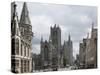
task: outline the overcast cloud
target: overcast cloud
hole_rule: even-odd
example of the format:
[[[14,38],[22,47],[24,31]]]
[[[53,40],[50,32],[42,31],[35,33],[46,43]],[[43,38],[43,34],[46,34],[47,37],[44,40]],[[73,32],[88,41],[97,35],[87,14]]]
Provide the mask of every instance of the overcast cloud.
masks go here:
[[[97,25],[97,7],[91,6],[83,6],[69,5],[65,5],[51,4],[35,3],[27,3],[28,8],[29,12],[29,14],[33,30],[33,31],[35,34],[33,38],[33,52],[36,53],[40,53],[40,42],[41,36],[42,36],[44,40],[48,40],[50,33],[50,26],[54,26],[54,24],[60,25],[59,26],[61,29],[62,45],[63,43],[63,41],[68,39],[68,36],[70,33],[71,37],[71,38],[73,42],[74,57],[79,51],[79,41],[80,43],[83,37],[85,38],[87,33],[90,32],[92,22],[94,22],[95,28]],[[17,2],[17,9],[19,17],[19,19],[21,14],[23,3],[23,2]]]

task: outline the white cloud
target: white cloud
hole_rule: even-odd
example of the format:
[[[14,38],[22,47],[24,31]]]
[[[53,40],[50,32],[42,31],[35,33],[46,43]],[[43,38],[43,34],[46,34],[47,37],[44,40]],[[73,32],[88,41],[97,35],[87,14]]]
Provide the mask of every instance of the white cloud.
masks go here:
[[[37,16],[32,16],[31,20],[32,20],[33,29],[34,31],[39,33],[42,34],[47,34],[49,32],[47,32],[49,29],[50,25],[54,24],[53,20],[48,16],[44,15],[37,15],[39,16],[35,15]],[[38,30],[37,31],[37,29],[38,29]],[[44,31],[44,29],[45,29],[45,30]]]

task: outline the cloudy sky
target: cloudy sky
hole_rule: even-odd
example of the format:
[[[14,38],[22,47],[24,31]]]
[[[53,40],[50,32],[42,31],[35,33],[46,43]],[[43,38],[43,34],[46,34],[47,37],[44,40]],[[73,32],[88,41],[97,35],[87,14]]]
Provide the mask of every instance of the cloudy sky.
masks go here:
[[[83,6],[69,5],[53,4],[34,3],[27,3],[29,14],[33,30],[33,31],[35,34],[33,40],[33,52],[36,53],[40,53],[40,42],[41,36],[42,36],[44,40],[48,40],[50,33],[50,26],[54,26],[54,24],[60,25],[59,26],[61,29],[62,45],[64,40],[66,40],[67,42],[68,38],[69,33],[71,36],[71,38],[73,42],[73,46],[74,56],[79,52],[79,42],[81,42],[82,38],[86,38],[87,33],[90,32],[91,28],[92,21],[93,23],[94,21],[94,26],[97,27],[97,7],[93,6]],[[16,2],[17,6],[17,10],[19,18],[20,19],[21,12],[22,10],[23,2]]]

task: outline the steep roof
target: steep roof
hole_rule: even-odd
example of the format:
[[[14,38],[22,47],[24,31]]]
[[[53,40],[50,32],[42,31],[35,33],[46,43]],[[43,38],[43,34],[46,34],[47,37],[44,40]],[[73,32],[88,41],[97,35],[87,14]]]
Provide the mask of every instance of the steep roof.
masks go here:
[[[22,11],[20,21],[21,24],[27,24],[31,25],[31,23],[29,17],[29,12],[28,11],[26,2],[24,2]]]

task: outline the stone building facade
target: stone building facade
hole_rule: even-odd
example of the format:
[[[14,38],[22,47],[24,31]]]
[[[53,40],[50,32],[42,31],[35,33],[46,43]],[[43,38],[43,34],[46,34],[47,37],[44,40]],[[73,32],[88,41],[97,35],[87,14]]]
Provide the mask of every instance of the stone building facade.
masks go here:
[[[97,28],[93,28],[93,26],[91,32],[91,37],[87,39],[89,39],[87,42],[87,46],[88,46],[86,50],[86,62],[85,67],[88,68],[97,68]]]
[[[45,40],[44,42],[42,37],[41,42],[41,48],[40,46],[41,52],[41,60],[42,66],[41,64],[42,68],[43,69],[51,69],[49,68],[56,70],[67,65],[70,65],[70,67],[73,63],[73,46],[70,35],[69,36],[68,42],[67,40],[64,44],[64,45],[61,46],[61,31],[60,27],[55,24],[53,28],[52,26],[50,29],[50,34],[49,41]],[[64,65],[65,62],[66,65]]]
[[[42,66],[41,64],[41,69],[48,69],[52,68],[53,61],[52,57],[53,59],[53,52],[55,49],[52,44],[50,39],[48,42],[47,40],[43,41],[41,38],[41,60]],[[56,62],[55,61],[55,63],[56,63]]]
[[[41,41],[41,54],[42,62],[43,66],[42,64],[42,69],[57,68],[55,69],[60,68],[61,62],[60,56],[61,52],[60,54],[61,50],[61,31],[58,25],[57,27],[55,23],[54,27],[51,27],[49,41],[45,40],[44,42],[42,38]]]
[[[32,58],[31,54],[32,50],[32,39],[33,35],[31,23],[29,17],[28,9],[27,8],[27,4],[24,2],[22,11],[20,21],[18,20],[18,16],[16,10],[17,5],[15,3],[15,2],[11,4],[11,9],[12,7],[11,12],[11,71],[15,73],[21,73],[32,72]]]
[[[86,56],[86,45],[87,39],[84,38],[82,42],[81,42],[79,47],[80,49],[79,53],[80,57],[80,66],[81,68],[85,68],[85,66],[86,60],[85,62]]]
[[[86,39],[85,40],[84,38],[82,43],[80,43],[80,47],[79,58],[80,64],[80,68],[84,69],[85,68],[97,68],[97,28],[94,28],[93,25],[92,23],[92,25],[91,34],[89,38],[89,33]]]
[[[55,67],[60,68],[61,62],[61,56],[60,58],[61,54],[61,31],[60,27],[55,24],[54,27],[51,27],[50,36],[50,37],[52,41],[52,45],[53,45],[55,49],[55,53],[53,52],[54,53],[53,56],[53,62],[54,60],[53,66],[57,66]],[[55,64],[55,62],[56,62],[56,63]]]
[[[41,64],[42,66],[41,61],[41,55],[39,54],[34,54],[36,53],[32,54],[32,57],[34,61],[34,66],[33,64],[34,68],[33,66],[33,72],[37,70],[40,70],[41,68]]]
[[[71,65],[69,66],[73,65],[73,46],[72,41],[70,36],[69,34],[68,41],[64,41],[63,50],[63,60],[64,66],[69,65]]]
[[[79,53],[78,55],[77,53],[76,58],[74,62],[74,65],[78,67],[75,69],[78,69],[80,65],[79,57]]]

